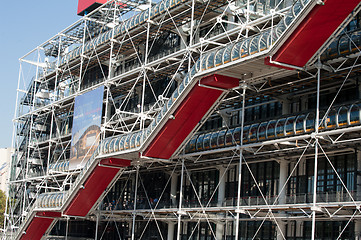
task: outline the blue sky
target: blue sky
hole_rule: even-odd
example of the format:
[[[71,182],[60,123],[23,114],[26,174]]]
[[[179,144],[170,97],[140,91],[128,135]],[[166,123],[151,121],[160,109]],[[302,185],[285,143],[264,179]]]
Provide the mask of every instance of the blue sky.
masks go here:
[[[19,63],[18,59],[68,26],[80,18],[76,14],[78,0],[61,0],[57,1],[51,0],[36,0],[32,1],[22,0],[18,1],[2,1],[1,5],[2,11],[0,15],[0,69],[1,73],[0,78],[1,83],[0,92],[0,107],[1,111],[0,126],[1,135],[0,140],[0,148],[10,147],[11,145],[13,127],[12,120],[14,115],[19,68]]]

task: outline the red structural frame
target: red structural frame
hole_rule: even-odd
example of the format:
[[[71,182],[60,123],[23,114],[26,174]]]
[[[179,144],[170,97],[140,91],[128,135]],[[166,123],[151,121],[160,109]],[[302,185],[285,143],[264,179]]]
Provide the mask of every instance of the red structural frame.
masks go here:
[[[120,170],[120,167],[125,167],[130,166],[131,161],[122,159],[109,158],[107,159],[103,159],[100,163],[101,165],[96,166],[93,171],[87,179],[82,188],[78,190],[78,192],[71,202],[67,209],[64,212],[65,215],[74,216],[86,216],[91,209]]]
[[[273,61],[275,61],[299,67],[303,67],[320,48],[335,31],[347,17],[357,6],[360,2],[360,0],[349,0],[345,1],[335,0],[324,0],[322,5],[316,5],[299,25],[282,46],[273,56]],[[269,58],[265,58],[265,63],[269,65],[280,67],[279,65],[270,64]]]
[[[233,88],[239,85],[239,80],[235,78],[214,74],[215,75],[207,76],[200,81],[200,85],[196,85],[189,93],[173,114],[174,118],[167,121],[165,125],[145,151],[143,155],[148,157],[165,159],[169,159],[172,155],[197,125],[199,122],[220,97],[224,90]],[[215,88],[208,88],[213,87]],[[220,89],[213,89],[218,88]]]
[[[37,239],[41,239],[54,220],[54,218],[47,217],[43,217],[35,216],[31,221],[25,232],[21,237],[20,239],[23,240],[29,240],[29,239],[33,240]]]
[[[78,7],[77,14],[82,16],[83,14],[84,16],[85,11],[91,12],[92,11],[102,4],[106,3],[108,1],[106,0],[79,0],[78,3]]]

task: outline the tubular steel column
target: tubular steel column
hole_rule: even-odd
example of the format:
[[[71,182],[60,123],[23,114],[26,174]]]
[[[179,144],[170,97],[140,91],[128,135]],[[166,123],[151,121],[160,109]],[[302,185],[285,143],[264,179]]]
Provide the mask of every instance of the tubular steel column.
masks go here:
[[[173,240],[174,238],[174,231],[175,223],[173,222],[168,222],[168,227],[167,240]]]
[[[80,61],[80,62],[79,79],[77,92],[79,92],[81,88],[81,84],[83,71],[84,57],[84,51],[85,41],[87,29],[87,21],[88,20],[84,19],[84,28],[82,42],[81,48]]]
[[[145,127],[145,123],[144,108],[145,100],[147,76],[147,71],[145,67],[148,62],[148,58],[149,44],[149,39],[151,23],[150,24],[151,14],[151,7],[150,7],[146,10],[148,11],[148,16],[146,38],[145,48],[144,55],[143,69],[142,70],[144,75],[143,77],[142,94],[141,103],[141,107],[140,112],[141,110],[140,128],[142,131]],[[149,6],[153,6],[152,5],[152,1],[150,0],[149,2]],[[140,61],[142,60],[140,59],[139,59]]]
[[[99,217],[100,213],[100,209],[98,207],[98,212],[96,214],[96,221],[95,234],[95,238],[93,239],[97,240],[98,239],[98,235],[99,221],[100,215]]]
[[[281,160],[279,163],[280,167],[279,176],[279,191],[283,190],[281,191],[283,192],[279,192],[279,204],[285,204],[286,192],[286,188],[284,188],[284,186],[286,183],[288,171],[288,162],[284,160]]]
[[[221,166],[218,168],[219,172],[219,180],[218,195],[218,199],[217,206],[221,208],[223,207],[223,204],[225,197],[226,180],[225,182],[226,177],[225,172],[226,174],[226,168],[222,166]],[[216,239],[218,240],[222,240],[222,239],[224,232],[224,222],[219,221],[219,222],[216,223]],[[222,217],[222,213],[219,213],[220,217]]]
[[[171,207],[175,207],[177,203],[176,202],[177,189],[178,181],[178,174],[174,173],[173,174],[171,177],[171,186],[170,193]]]
[[[315,131],[313,135],[314,140],[315,138],[315,144],[314,142],[315,148],[314,171],[313,193],[313,205],[311,209],[312,211],[312,226],[311,239],[313,240],[315,239],[316,223],[316,214],[317,206],[316,208],[317,198],[317,179],[318,153],[318,139],[317,137],[319,125],[319,112],[320,92],[320,80],[321,68],[321,64],[320,60],[318,60],[317,69],[318,69],[317,76],[317,97],[316,108],[315,127]]]
[[[225,182],[226,177],[225,175],[226,169],[222,166],[221,166],[218,168],[219,172],[219,179],[218,196],[218,201],[217,206],[222,208],[225,197],[225,193],[226,181]]]
[[[114,33],[116,24],[115,19],[116,19],[117,1],[116,1],[112,3],[109,3],[111,8],[113,7],[112,4],[114,4],[113,23],[112,21],[113,24],[111,32],[112,32],[110,42],[109,62],[108,70],[108,74],[106,82],[108,82],[113,76],[113,59],[114,39]],[[103,139],[105,139],[106,135],[106,128],[108,125],[108,123],[111,118],[111,103],[109,100],[110,94],[110,87],[108,83],[105,86],[106,97],[105,102],[104,124],[102,125],[104,126]]]
[[[178,218],[177,235],[177,240],[180,240],[181,232],[180,234],[181,226],[181,212],[182,206],[183,190],[183,186],[184,170],[184,159],[182,159],[182,165],[181,178],[180,189],[179,204],[179,208],[177,214],[178,212]]]
[[[239,170],[238,175],[238,187],[237,200],[236,219],[236,228],[235,239],[239,239],[239,226],[240,208],[241,188],[242,167],[243,150],[242,148],[243,144],[244,124],[245,102],[246,89],[246,85],[243,85],[242,100],[242,106],[241,125],[240,145]]]
[[[137,166],[136,169],[136,178],[135,185],[134,202],[133,214],[132,225],[132,230],[131,239],[134,240],[135,238],[135,221],[136,215],[137,199],[137,192],[138,184],[139,170],[139,166]]]
[[[281,204],[281,205],[286,203],[286,188],[283,186],[286,184],[288,171],[288,162],[285,160],[280,160],[279,165],[280,165],[279,178],[279,190],[280,192],[278,193],[279,197],[279,204]],[[286,222],[279,220],[278,222],[277,220],[278,226],[278,227],[276,231],[277,233],[277,240],[283,240],[286,232]],[[280,216],[284,216],[286,215],[284,211],[280,211]]]

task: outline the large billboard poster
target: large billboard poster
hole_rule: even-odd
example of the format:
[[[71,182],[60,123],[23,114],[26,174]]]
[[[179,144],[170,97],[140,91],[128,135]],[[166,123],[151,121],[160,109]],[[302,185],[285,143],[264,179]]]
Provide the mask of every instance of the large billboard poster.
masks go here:
[[[102,86],[96,89],[78,96],[75,98],[73,122],[70,158],[69,169],[75,169],[82,168],[94,152],[99,145],[101,121],[103,100],[104,86]]]

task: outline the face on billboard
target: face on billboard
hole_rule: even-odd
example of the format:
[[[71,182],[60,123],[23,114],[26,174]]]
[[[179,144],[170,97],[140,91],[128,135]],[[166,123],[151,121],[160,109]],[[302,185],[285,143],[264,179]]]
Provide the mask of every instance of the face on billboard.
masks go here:
[[[96,89],[78,96],[75,98],[74,109],[73,123],[69,169],[75,169],[82,168],[89,159],[99,145],[100,135],[100,131],[102,111],[103,100],[104,86],[103,86]]]

